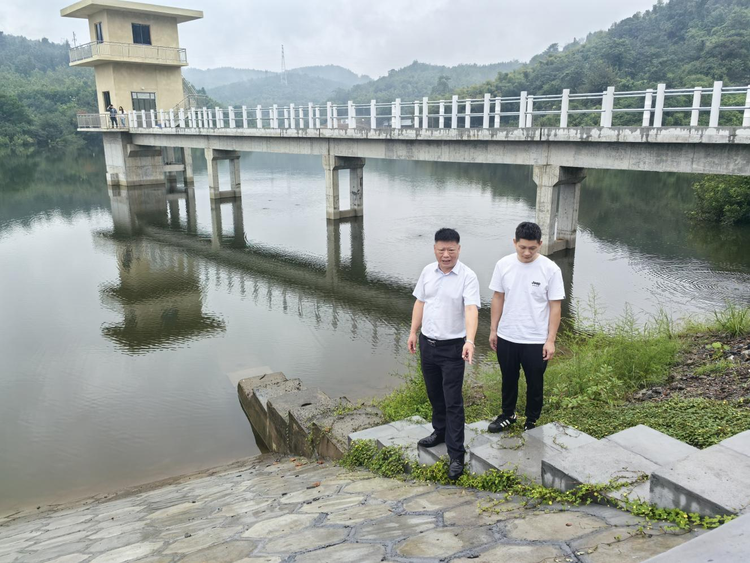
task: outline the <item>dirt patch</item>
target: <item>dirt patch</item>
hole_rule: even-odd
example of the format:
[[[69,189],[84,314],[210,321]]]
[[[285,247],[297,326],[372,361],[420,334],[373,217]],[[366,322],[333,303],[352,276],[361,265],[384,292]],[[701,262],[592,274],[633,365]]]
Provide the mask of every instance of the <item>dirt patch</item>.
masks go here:
[[[745,403],[750,409],[750,336],[728,338],[710,334],[696,334],[688,339],[687,346],[672,369],[668,380],[665,385],[642,390],[634,394],[632,398],[633,402],[659,401],[675,397],[686,398],[703,398]]]

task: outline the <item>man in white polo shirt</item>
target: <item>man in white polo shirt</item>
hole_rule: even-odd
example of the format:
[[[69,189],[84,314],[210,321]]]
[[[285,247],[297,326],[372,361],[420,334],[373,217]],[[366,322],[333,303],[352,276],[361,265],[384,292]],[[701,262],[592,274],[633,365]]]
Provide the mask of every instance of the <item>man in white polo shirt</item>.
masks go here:
[[[480,300],[479,286],[476,274],[459,260],[460,246],[460,236],[454,229],[443,228],[436,232],[434,250],[437,261],[426,266],[422,271],[413,294],[416,298],[413,310],[408,347],[412,354],[416,353],[418,340],[422,372],[432,409],[432,423],[434,431],[430,436],[419,441],[419,446],[432,447],[445,442],[450,460],[448,475],[451,480],[457,479],[464,471],[464,430],[465,418],[462,391],[465,363],[473,361]]]
[[[561,317],[561,300],[565,298],[564,286],[560,268],[552,261],[539,253],[541,246],[541,229],[536,223],[524,222],[516,228],[514,242],[516,252],[501,259],[496,264],[490,285],[494,293],[491,304],[491,326],[489,342],[492,349],[496,351],[502,375],[502,413],[488,427],[489,432],[499,432],[507,429],[518,420],[515,411],[518,395],[518,384],[521,366],[524,371],[527,386],[526,415],[525,430],[533,429],[542,411],[543,397],[543,378],[548,362],[555,355],[555,343]]]

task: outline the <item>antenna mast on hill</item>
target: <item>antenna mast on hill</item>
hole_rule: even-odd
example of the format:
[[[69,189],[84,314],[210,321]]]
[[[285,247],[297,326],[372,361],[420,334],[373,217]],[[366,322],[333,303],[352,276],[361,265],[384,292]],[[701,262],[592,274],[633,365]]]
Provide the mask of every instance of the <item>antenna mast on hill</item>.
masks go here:
[[[281,78],[281,83],[285,85],[287,85],[287,81],[286,68],[285,60],[284,47],[282,43],[281,50],[281,70],[280,74]]]

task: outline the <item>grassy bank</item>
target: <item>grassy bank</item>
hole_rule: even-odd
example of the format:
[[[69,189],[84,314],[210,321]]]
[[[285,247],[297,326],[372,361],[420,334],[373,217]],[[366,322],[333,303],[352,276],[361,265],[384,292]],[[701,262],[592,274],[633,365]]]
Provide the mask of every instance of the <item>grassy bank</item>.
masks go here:
[[[658,315],[644,326],[639,326],[629,311],[616,323],[602,324],[593,316],[576,329],[563,331],[558,341],[557,352],[545,375],[545,405],[540,424],[558,420],[600,438],[638,424],[644,424],[700,448],[705,448],[737,433],[750,429],[750,404],[742,396],[750,397],[747,381],[737,378],[736,367],[750,358],[724,357],[728,339],[743,341],[750,335],[750,309],[729,306],[704,324],[677,323],[665,315]],[[706,358],[690,365],[690,372],[710,386],[721,377],[730,378],[729,385],[736,385],[739,397],[735,400],[720,400],[700,396],[682,397],[677,393],[664,398],[640,402],[632,401],[634,394],[640,390],[667,385],[695,347],[710,351]],[[467,371],[464,392],[467,422],[495,418],[501,411],[501,375],[495,358],[491,356]],[[398,420],[417,414],[429,420],[431,412],[418,362],[414,361],[403,373],[404,383],[392,393],[376,402],[388,420]],[[525,392],[522,379],[517,412],[523,413]]]

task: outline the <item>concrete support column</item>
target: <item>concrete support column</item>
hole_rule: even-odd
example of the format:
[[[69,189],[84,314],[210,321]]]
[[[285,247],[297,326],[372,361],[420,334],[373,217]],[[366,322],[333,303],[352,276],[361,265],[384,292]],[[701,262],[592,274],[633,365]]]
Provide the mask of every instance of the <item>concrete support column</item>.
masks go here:
[[[129,132],[103,132],[103,140],[106,168],[106,178],[108,186],[123,187],[150,185],[161,185],[165,184],[164,169],[161,147],[133,145]]]
[[[194,186],[194,180],[193,163],[192,152],[190,148],[182,148],[182,159],[185,167],[184,172],[183,179],[184,187],[188,188]]]
[[[366,159],[353,157],[340,157],[333,155],[323,155],[323,164],[325,172],[326,190],[326,211],[328,220],[337,220],[348,217],[363,216],[363,169]],[[339,173],[342,169],[350,169],[350,210],[340,210]]]
[[[240,165],[240,161],[239,157],[228,160],[229,162],[230,190],[235,191],[239,196],[241,193],[241,186]]]
[[[578,210],[580,195],[580,184],[585,178],[585,172],[584,168],[565,167],[550,165],[536,165],[533,171],[533,178],[537,186],[536,213],[536,221],[542,229],[542,243],[541,254],[549,255],[560,250],[575,247],[578,218]]]
[[[176,157],[176,147],[162,147],[163,161],[165,165],[165,173],[166,183],[169,191],[174,191],[177,186],[177,172],[175,168],[178,163]]]
[[[234,198],[241,197],[240,167],[239,166],[240,153],[237,151],[229,151],[206,148],[205,151],[210,194],[211,199]],[[218,162],[221,160],[228,160],[230,173],[230,190],[220,190]]]
[[[354,211],[354,215],[360,217],[363,215],[363,167],[349,169],[350,179],[350,208]]]

